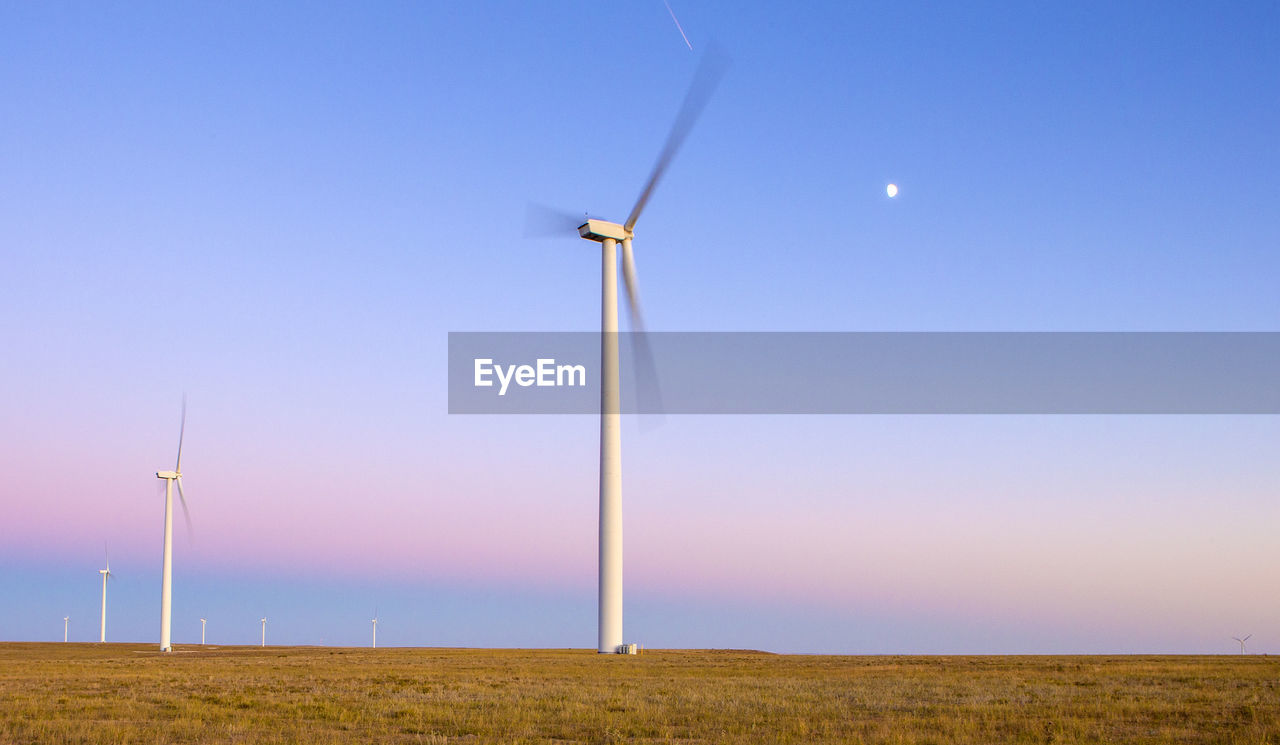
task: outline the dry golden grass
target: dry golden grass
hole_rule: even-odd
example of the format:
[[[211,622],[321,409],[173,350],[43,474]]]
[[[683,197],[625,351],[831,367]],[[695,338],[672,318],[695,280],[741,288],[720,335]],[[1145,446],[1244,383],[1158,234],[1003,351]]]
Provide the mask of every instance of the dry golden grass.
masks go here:
[[[0,644],[0,743],[811,743],[834,742],[921,743],[1280,743],[1280,659],[1255,656],[1207,657],[883,657],[783,656],[749,652],[650,651],[639,657],[601,656],[582,650],[342,649],[319,648],[185,647],[162,657],[150,645]]]

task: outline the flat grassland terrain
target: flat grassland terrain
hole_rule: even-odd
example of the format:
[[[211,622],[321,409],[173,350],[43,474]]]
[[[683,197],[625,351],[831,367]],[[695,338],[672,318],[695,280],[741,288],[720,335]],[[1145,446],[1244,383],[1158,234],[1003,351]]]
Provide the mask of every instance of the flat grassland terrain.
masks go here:
[[[354,649],[299,647],[179,647],[163,657],[150,645],[0,643],[0,743],[792,743],[857,742],[910,743],[1280,743],[1280,658],[1255,656],[1040,656],[984,657],[788,656],[736,651],[647,651],[639,657],[601,656],[586,650]]]

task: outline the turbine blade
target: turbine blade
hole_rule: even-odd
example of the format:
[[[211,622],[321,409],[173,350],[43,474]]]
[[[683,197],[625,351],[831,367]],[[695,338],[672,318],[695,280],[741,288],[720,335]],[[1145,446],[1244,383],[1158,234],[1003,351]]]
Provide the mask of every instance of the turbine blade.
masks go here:
[[[182,402],[182,416],[180,430],[180,438],[176,464],[174,471],[180,473],[180,467],[182,447],[184,437],[185,429],[186,403],[186,396],[184,392]]]
[[[631,330],[635,332],[644,332],[644,324],[640,304],[637,279],[631,240],[623,240],[623,269],[624,283],[627,301],[627,307],[630,320]]]
[[[662,414],[662,406],[661,390],[653,356],[642,315],[631,239],[624,239],[623,244],[623,273],[630,323],[634,370],[638,413]]]
[[[524,229],[523,235],[527,239],[552,238],[578,238],[577,227],[585,222],[585,215],[581,216],[529,201],[526,205]]]
[[[1244,638],[1241,642],[1246,641],[1251,638],[1252,634],[1250,634],[1245,637]]]
[[[187,527],[188,535],[192,535],[193,533],[191,520],[189,514],[188,508],[183,490],[181,477],[179,477],[175,480],[178,489],[180,500],[184,515]]]
[[[624,226],[628,233],[632,230],[659,181],[701,113],[727,67],[727,59],[714,44],[704,54],[665,144],[659,155],[651,174]]]

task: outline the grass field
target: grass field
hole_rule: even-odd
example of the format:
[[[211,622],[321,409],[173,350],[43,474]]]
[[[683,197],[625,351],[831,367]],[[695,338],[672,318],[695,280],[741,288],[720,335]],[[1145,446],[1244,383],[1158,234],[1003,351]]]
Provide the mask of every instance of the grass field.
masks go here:
[[[300,647],[182,647],[163,657],[149,645],[0,643],[0,743],[702,743],[811,743],[834,742],[933,743],[1280,743],[1280,658],[1253,656],[1191,657],[883,657],[785,656],[751,652],[649,651],[639,657],[603,656],[581,650],[340,649]]]

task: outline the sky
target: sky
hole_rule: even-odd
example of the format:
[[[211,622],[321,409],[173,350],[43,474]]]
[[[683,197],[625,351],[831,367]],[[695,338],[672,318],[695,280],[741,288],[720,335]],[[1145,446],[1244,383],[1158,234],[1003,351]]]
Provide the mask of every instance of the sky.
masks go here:
[[[96,640],[104,548],[110,551],[109,640],[158,641],[163,492],[155,472],[173,466],[183,394],[189,401],[182,470],[194,529],[174,524],[174,642],[196,642],[205,616],[211,643],[257,643],[264,615],[269,643],[365,645],[376,611],[380,645],[593,647],[595,629],[598,420],[589,416],[452,416],[447,413],[446,346],[449,331],[589,331],[599,327],[599,253],[581,239],[527,240],[522,227],[529,202],[621,221],[647,178],[704,49],[716,43],[732,63],[637,226],[636,252],[649,328],[662,331],[1276,331],[1280,311],[1280,8],[1273,3],[779,3],[671,1],[694,50],[689,50],[661,0],[613,3],[22,3],[0,7],[0,546],[0,641],[61,639]],[[625,637],[649,647],[726,647],[828,653],[1231,653],[1247,633],[1251,651],[1280,653],[1279,422],[1272,416],[669,416],[657,428],[624,421]]]

